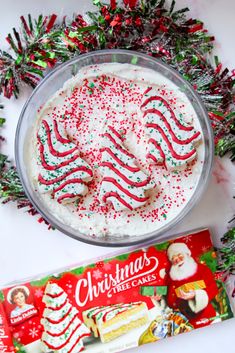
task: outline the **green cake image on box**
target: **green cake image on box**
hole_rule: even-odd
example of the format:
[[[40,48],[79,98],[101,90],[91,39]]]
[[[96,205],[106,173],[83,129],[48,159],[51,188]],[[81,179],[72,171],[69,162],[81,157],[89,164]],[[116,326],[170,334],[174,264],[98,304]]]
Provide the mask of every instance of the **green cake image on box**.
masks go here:
[[[141,287],[140,288],[140,294],[144,296],[149,296],[162,295],[162,296],[167,294],[167,286],[143,286]]]

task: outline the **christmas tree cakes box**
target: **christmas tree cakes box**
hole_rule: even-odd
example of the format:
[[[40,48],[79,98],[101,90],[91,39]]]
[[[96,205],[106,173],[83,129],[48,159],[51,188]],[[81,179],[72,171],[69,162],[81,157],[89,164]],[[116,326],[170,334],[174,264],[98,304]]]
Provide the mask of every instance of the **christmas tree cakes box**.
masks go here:
[[[225,288],[216,271],[216,254],[213,247],[208,229],[198,231],[158,244],[146,245],[140,249],[132,248],[127,253],[116,254],[111,257],[41,278],[2,289],[0,293],[0,352],[43,353],[51,352],[66,353],[77,353],[84,350],[88,353],[113,353],[176,335],[231,318],[233,315]]]

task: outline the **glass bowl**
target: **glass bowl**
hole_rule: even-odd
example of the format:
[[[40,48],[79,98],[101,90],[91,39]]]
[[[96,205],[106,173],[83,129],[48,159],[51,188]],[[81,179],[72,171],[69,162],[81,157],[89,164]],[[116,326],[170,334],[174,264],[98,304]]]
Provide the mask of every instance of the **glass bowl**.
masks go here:
[[[129,246],[157,238],[163,238],[165,233],[183,219],[199,200],[207,185],[210,175],[214,151],[213,136],[207,112],[200,98],[188,82],[187,82],[174,70],[167,65],[158,60],[144,54],[132,51],[115,49],[113,50],[102,50],[88,53],[77,57],[57,67],[47,75],[35,89],[24,106],[18,123],[15,140],[15,153],[17,169],[25,192],[31,202],[38,211],[51,225],[69,236],[81,241],[102,246]],[[168,223],[159,228],[154,232],[143,234],[139,236],[125,236],[127,235],[96,237],[87,235],[79,232],[75,229],[61,222],[61,220],[55,217],[45,205],[34,188],[30,180],[26,160],[26,154],[28,143],[28,136],[35,123],[38,109],[56,92],[63,87],[64,83],[78,73],[82,67],[103,63],[127,63],[154,70],[174,83],[187,97],[194,109],[200,122],[203,136],[205,158],[203,163],[201,175],[197,185],[191,198],[178,215]]]

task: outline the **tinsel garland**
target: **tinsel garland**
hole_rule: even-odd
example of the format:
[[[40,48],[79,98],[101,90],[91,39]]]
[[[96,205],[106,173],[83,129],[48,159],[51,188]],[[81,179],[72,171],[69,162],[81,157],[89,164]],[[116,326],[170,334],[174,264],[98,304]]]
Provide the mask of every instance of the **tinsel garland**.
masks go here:
[[[222,156],[227,152],[231,152],[231,159],[235,160],[235,152],[234,123],[235,119],[234,104],[234,72],[230,73],[228,69],[224,69],[216,56],[213,64],[208,54],[212,52],[214,37],[210,36],[201,21],[193,19],[187,19],[185,15],[189,8],[175,11],[175,0],[168,8],[165,4],[165,0],[144,0],[140,1],[128,0],[123,0],[123,6],[116,7],[116,1],[111,1],[111,5],[105,5],[98,0],[92,0],[98,8],[98,12],[89,12],[83,17],[79,14],[69,23],[56,23],[57,15],[45,16],[40,15],[35,21],[29,14],[27,21],[22,15],[20,32],[13,28],[13,34],[8,34],[7,40],[13,52],[12,54],[0,50],[0,91],[7,97],[18,96],[22,83],[35,87],[46,71],[57,63],[63,62],[76,55],[97,49],[112,48],[121,48],[137,50],[159,58],[180,72],[186,80],[190,82],[200,95],[208,110],[215,133],[216,153]]]
[[[235,228],[231,228],[228,232],[224,234],[221,240],[223,247],[219,249],[217,249],[217,258],[218,260],[217,271],[219,278],[225,282],[230,282],[232,290],[231,296],[235,299]]]
[[[160,59],[178,71],[191,84],[201,97],[209,113],[215,137],[216,153],[220,156],[230,153],[231,161],[235,160],[235,138],[234,79],[235,73],[223,68],[217,56],[212,60],[211,55],[214,44],[214,37],[209,34],[200,20],[186,18],[187,8],[175,10],[175,0],[173,0],[170,6],[166,5],[165,0],[123,0],[122,6],[117,6],[116,1],[112,0],[107,5],[98,0],[92,0],[97,7],[97,12],[89,12],[84,16],[78,15],[70,22],[66,23],[65,19],[58,23],[56,15],[44,16],[40,15],[37,19],[33,19],[29,14],[27,20],[22,16],[20,30],[13,29],[13,33],[8,34],[6,39],[10,46],[12,52],[0,51],[0,91],[6,98],[17,97],[24,83],[34,88],[47,71],[58,63],[64,62],[74,56],[94,50],[109,48],[119,48],[136,50]],[[16,201],[19,208],[27,207],[29,213],[33,214],[37,213],[28,200],[24,192],[15,168],[8,161],[7,156],[0,154],[0,197],[3,202]],[[228,251],[229,261],[235,262]],[[0,119],[0,128],[3,124],[5,119]],[[229,265],[227,271],[234,265]],[[41,217],[38,221],[44,221]]]
[[[16,170],[16,169],[8,159],[8,157],[4,154],[0,153],[0,199],[3,204],[10,202],[16,202],[18,209],[26,208],[28,213],[32,215],[37,215],[38,213],[28,199],[25,193]],[[43,222],[47,224],[49,229],[52,226],[48,224],[48,222],[41,217],[39,217],[37,222]],[[5,120],[4,118],[0,117],[0,129],[4,127]],[[0,133],[0,147],[1,149],[1,144],[6,140]],[[4,108],[0,105],[0,110]]]
[[[227,275],[230,274],[235,275],[235,228],[231,228],[221,239],[221,240],[224,246],[218,253],[219,254],[218,261],[219,264],[218,269],[223,272]]]

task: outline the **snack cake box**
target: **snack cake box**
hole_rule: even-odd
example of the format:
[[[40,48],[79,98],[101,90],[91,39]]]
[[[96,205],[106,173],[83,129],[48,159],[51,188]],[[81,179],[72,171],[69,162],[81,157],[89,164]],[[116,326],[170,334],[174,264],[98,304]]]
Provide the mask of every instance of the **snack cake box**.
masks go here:
[[[160,243],[145,245],[141,248],[133,248],[108,258],[103,258],[89,264],[77,266],[58,273],[2,289],[0,293],[0,352],[40,353],[44,352],[77,353],[83,350],[89,353],[113,353],[150,343],[222,321],[234,317],[225,286],[216,270],[217,261],[209,230],[204,229]]]

